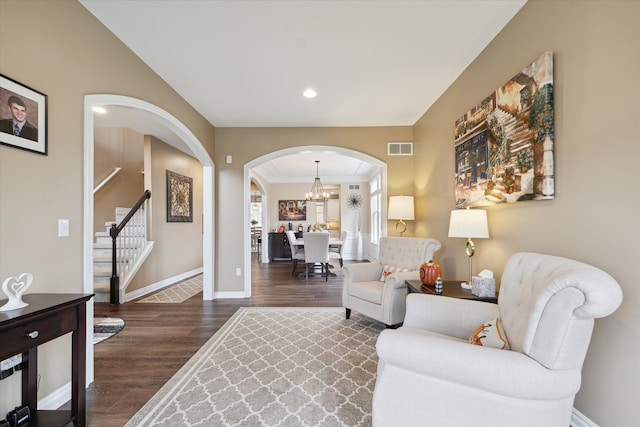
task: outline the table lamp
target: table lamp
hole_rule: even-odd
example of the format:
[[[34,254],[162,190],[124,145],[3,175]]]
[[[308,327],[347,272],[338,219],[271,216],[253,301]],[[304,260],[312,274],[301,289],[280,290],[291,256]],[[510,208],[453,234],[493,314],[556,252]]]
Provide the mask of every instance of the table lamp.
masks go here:
[[[463,238],[467,238],[466,249],[466,253],[468,257],[469,269],[469,280],[467,285],[471,287],[472,281],[472,258],[475,252],[475,247],[472,238],[487,238],[489,237],[486,211],[478,209],[474,210],[467,208],[462,210],[455,210],[451,211],[448,237]]]
[[[399,221],[396,225],[396,231],[399,231],[401,238],[406,229],[406,224],[403,220],[414,220],[414,200],[413,196],[392,196],[389,198],[388,215],[388,219],[399,220]]]

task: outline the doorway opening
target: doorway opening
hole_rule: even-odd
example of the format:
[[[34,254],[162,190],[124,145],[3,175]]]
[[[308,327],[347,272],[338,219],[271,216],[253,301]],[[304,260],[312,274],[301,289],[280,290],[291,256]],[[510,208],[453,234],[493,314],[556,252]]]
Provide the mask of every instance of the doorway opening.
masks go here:
[[[176,118],[159,107],[141,100],[119,95],[102,94],[85,96],[84,109],[84,169],[83,178],[84,184],[83,197],[83,288],[85,293],[93,293],[93,264],[92,245],[94,233],[93,217],[94,147],[94,117],[93,106],[99,106],[106,107],[113,106],[126,108],[138,113],[142,112],[152,118],[158,125],[166,128],[178,137],[201,164],[203,171],[203,299],[208,300],[213,299],[214,291],[213,279],[214,269],[214,237],[213,220],[214,165],[209,155],[200,142],[190,130]],[[87,362],[87,372],[86,377],[88,386],[94,380],[93,321],[94,311],[92,301],[87,308],[87,346],[86,350]]]
[[[252,169],[258,167],[264,163],[280,157],[298,154],[303,151],[307,153],[312,152],[329,152],[357,159],[372,165],[380,175],[381,179],[383,192],[382,197],[386,198],[387,170],[387,164],[367,154],[346,148],[331,146],[298,146],[276,151],[257,158],[244,165],[244,218],[247,218],[244,222],[244,269],[247,273],[244,278],[244,297],[251,297],[251,266],[252,254],[250,217],[251,213],[251,182],[255,182],[262,195],[262,207],[263,211],[262,224],[262,241],[261,262],[269,262],[268,247],[268,233],[274,224],[278,223],[278,217],[273,218],[269,213],[269,206],[278,200],[269,200],[269,191],[264,190],[269,188],[269,183],[252,172]],[[382,224],[384,234],[386,234],[386,212],[382,212],[383,219]],[[300,180],[296,182],[311,185],[313,180],[308,182],[306,176],[304,181]],[[304,199],[304,192],[300,195]]]

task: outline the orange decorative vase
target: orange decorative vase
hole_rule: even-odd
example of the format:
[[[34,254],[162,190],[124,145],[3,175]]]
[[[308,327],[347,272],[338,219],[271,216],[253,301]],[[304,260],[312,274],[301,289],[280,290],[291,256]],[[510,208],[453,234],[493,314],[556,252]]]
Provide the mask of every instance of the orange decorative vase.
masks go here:
[[[436,284],[436,279],[442,276],[441,266],[431,260],[427,263],[423,263],[420,268],[420,277],[423,284],[427,285],[432,286]]]

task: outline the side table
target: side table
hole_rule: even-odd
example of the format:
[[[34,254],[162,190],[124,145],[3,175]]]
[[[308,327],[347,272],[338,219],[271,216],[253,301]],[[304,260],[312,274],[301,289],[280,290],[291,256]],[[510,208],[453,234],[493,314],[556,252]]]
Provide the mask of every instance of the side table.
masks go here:
[[[23,300],[30,305],[23,308],[0,313],[0,361],[17,354],[22,354],[22,404],[29,406],[31,417],[27,426],[36,427],[50,427],[67,426],[70,422],[76,427],[84,427],[86,423],[86,374],[85,370],[86,354],[85,340],[86,334],[86,303],[94,294],[26,294]],[[37,405],[38,373],[38,346],[57,338],[71,332],[71,361],[66,362],[71,364],[71,410],[39,410]],[[6,301],[2,299],[0,306]],[[65,361],[56,361],[57,364]]]
[[[479,297],[471,293],[471,290],[466,290],[460,286],[461,281],[443,281],[443,293],[440,295],[453,298],[474,300],[493,303],[497,303],[498,296],[492,297]],[[409,293],[435,294],[435,286],[424,285],[420,280],[406,280],[406,285],[407,283]]]

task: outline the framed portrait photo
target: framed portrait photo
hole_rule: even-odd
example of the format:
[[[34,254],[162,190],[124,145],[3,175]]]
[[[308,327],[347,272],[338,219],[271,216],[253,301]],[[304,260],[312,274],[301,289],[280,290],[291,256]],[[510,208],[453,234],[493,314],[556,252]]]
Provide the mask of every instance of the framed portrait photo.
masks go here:
[[[167,222],[193,222],[193,179],[189,177],[168,170],[166,171],[167,189]]]
[[[44,155],[48,155],[47,128],[47,96],[12,79],[0,74],[0,144],[35,152]]]

